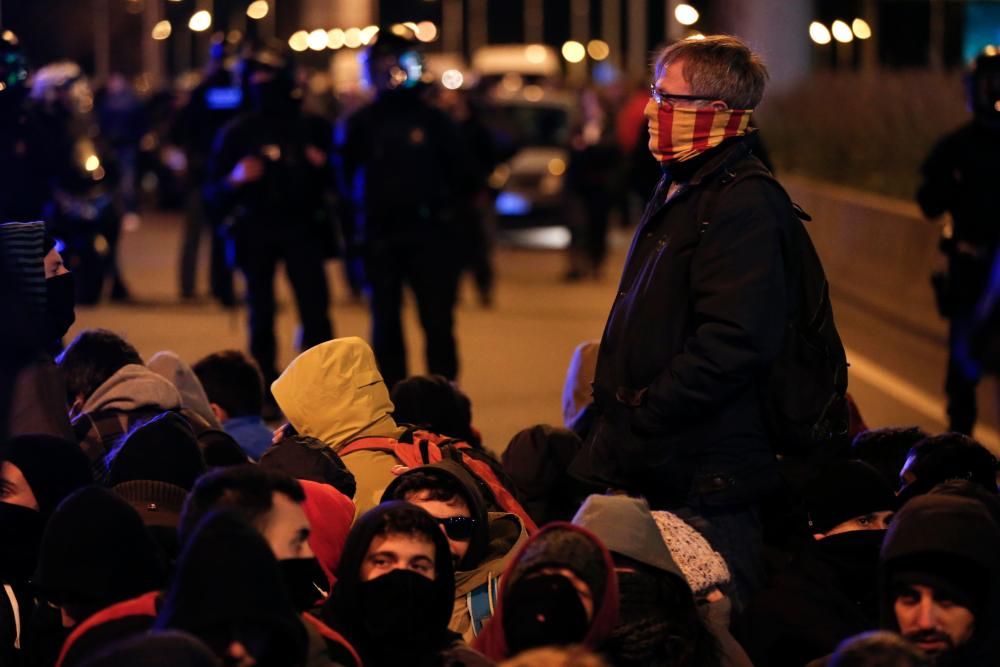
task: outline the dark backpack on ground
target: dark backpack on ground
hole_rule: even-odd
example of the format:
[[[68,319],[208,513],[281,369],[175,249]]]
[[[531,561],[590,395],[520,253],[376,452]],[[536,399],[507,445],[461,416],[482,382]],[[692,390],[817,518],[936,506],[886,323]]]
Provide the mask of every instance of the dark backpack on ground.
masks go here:
[[[699,209],[699,230],[702,234],[711,223],[711,211],[719,196],[739,182],[752,178],[762,178],[774,184],[784,193],[795,213],[787,230],[787,246],[783,247],[786,272],[797,292],[786,327],[783,345],[761,387],[762,411],[774,452],[782,456],[808,456],[830,454],[847,444],[849,417],[847,401],[848,369],[845,350],[835,324],[828,284],[819,256],[803,223],[812,219],[790,197],[773,175],[758,160],[746,160],[734,170],[726,166],[702,198]]]

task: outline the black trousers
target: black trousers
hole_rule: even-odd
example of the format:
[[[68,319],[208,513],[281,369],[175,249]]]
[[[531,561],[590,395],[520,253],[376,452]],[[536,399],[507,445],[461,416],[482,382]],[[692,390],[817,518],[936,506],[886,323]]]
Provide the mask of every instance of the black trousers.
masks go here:
[[[436,245],[400,244],[380,244],[365,252],[365,271],[370,290],[373,349],[385,382],[390,388],[397,382],[407,377],[407,364],[401,317],[404,284],[409,286],[415,298],[420,322],[425,335],[425,354],[429,373],[455,379],[458,373],[458,359],[454,328],[454,311],[462,263],[448,249]]]
[[[307,234],[279,236],[248,235],[237,242],[237,262],[245,277],[249,318],[250,352],[260,366],[268,386],[278,376],[274,327],[276,308],[274,288],[274,276],[279,262],[283,262],[293,291],[301,324],[301,336],[298,342],[298,348],[304,350],[333,338],[333,329],[329,313],[329,291],[324,266],[324,258],[321,246]]]

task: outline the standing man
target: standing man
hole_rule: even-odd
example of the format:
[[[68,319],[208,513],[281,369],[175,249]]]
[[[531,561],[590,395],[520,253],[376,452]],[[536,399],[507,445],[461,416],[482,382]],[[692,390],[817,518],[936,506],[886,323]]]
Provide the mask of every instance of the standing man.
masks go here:
[[[759,499],[776,485],[776,467],[762,413],[761,388],[781,347],[792,294],[784,253],[795,212],[788,198],[753,153],[748,119],[762,97],[768,73],[760,58],[734,36],[712,36],[700,41],[684,40],[668,46],[656,57],[654,82],[646,109],[650,150],[665,172],[637,229],[599,348],[594,388],[597,419],[570,470],[572,474],[593,484],[644,495],[655,509],[686,509],[707,520],[714,545],[731,566],[737,603],[761,583]]]
[[[969,105],[974,113],[972,120],[942,139],[934,148],[922,167],[923,181],[917,193],[917,200],[925,216],[935,219],[947,212],[951,214],[953,226],[950,235],[943,236],[940,246],[948,261],[947,275],[936,274],[934,281],[939,310],[949,321],[949,355],[945,385],[950,431],[971,435],[977,414],[975,390],[983,372],[980,359],[973,349],[974,332],[996,338],[997,332],[974,331],[977,326],[977,307],[987,288],[1000,236],[1000,189],[996,188],[1000,180],[1000,55],[980,55],[967,80]]]
[[[467,261],[462,255],[461,205],[475,188],[475,170],[471,169],[456,125],[444,112],[430,105],[424,98],[422,88],[423,59],[416,43],[387,31],[381,31],[377,43],[367,50],[365,66],[368,79],[376,92],[375,100],[349,117],[338,130],[339,185],[348,209],[344,217],[348,249],[361,255],[372,310],[372,347],[388,388],[408,376],[401,317],[404,284],[413,291],[426,342],[427,372],[454,380],[458,373],[458,357],[453,330],[459,276]]]
[[[250,351],[262,370],[267,389],[278,374],[276,364],[274,272],[282,261],[294,293],[302,327],[297,341],[304,350],[332,338],[332,327],[328,312],[330,294],[324,269],[323,234],[329,224],[323,195],[329,179],[327,162],[330,149],[331,127],[322,119],[301,113],[295,93],[292,68],[280,51],[260,47],[246,56],[241,64],[242,85],[249,109],[220,130],[213,153],[205,196],[226,219],[236,264],[244,273],[249,311]]]

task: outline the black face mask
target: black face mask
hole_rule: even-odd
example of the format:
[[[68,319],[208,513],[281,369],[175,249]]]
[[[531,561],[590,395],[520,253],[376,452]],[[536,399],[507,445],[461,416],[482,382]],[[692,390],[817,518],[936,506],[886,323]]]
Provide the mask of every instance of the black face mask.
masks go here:
[[[886,534],[886,530],[860,530],[833,535],[818,541],[815,546],[821,559],[836,572],[838,584],[842,586],[845,593],[857,602],[868,608],[869,613],[876,614],[878,572],[880,549]]]
[[[44,520],[40,512],[25,507],[0,501],[0,580],[7,583],[15,583],[27,580],[33,573],[36,563],[44,526]]]
[[[44,335],[47,342],[61,340],[75,321],[75,282],[74,275],[70,272],[46,279],[46,303]]]
[[[437,590],[435,582],[418,573],[407,570],[395,570],[360,584],[361,622],[369,637],[374,642],[384,641],[405,649],[407,645],[422,645],[440,638],[446,629],[438,626],[438,615],[435,605]]]
[[[588,633],[589,625],[585,609],[577,591],[567,578],[559,575],[541,575],[518,580],[505,595],[504,604],[503,627],[506,641],[511,655],[533,648],[552,645],[562,646],[580,643]]]
[[[317,606],[327,594],[328,581],[316,558],[297,558],[280,560],[278,564],[280,575],[293,605],[298,612],[305,612]]]

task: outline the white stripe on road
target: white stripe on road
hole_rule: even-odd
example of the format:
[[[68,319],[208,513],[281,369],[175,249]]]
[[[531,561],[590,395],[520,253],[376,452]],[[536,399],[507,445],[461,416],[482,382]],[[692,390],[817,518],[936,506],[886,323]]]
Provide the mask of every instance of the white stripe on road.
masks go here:
[[[850,364],[850,374],[875,387],[890,397],[930,419],[943,424],[948,424],[945,401],[937,396],[928,393],[893,372],[849,348],[846,353]],[[987,426],[976,426],[972,435],[995,454],[1000,454],[1000,434],[994,429]]]

